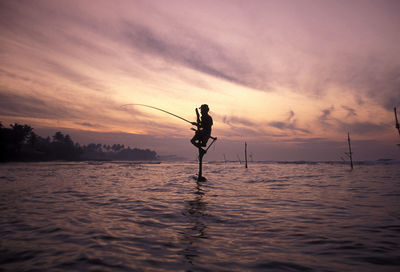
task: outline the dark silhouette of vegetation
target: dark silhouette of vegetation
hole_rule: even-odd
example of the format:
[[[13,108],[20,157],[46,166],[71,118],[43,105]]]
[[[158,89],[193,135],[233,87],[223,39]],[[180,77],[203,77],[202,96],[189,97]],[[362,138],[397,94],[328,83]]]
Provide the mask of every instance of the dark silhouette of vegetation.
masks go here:
[[[56,132],[52,139],[50,137],[44,138],[34,133],[33,128],[28,125],[21,125],[16,123],[7,128],[0,123],[0,162],[15,161],[40,161],[63,160],[70,161],[93,160],[132,160],[149,161],[158,159],[156,152],[148,149],[142,150],[142,149],[126,147],[120,144],[108,145],[97,144],[93,143],[81,146],[80,144],[74,143],[69,135],[65,135],[61,132]]]

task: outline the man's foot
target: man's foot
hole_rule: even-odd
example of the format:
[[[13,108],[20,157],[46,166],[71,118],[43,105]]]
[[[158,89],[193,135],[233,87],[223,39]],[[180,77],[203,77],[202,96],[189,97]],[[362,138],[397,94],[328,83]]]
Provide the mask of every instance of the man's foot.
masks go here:
[[[198,148],[202,147],[200,145],[200,143],[193,141],[190,142],[196,147]]]
[[[207,151],[202,148],[199,147],[199,150],[200,156],[203,156]]]

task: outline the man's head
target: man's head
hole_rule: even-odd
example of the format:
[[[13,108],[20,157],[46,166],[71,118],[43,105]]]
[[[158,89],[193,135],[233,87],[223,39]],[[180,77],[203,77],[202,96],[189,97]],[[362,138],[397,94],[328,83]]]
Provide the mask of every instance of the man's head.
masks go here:
[[[208,113],[209,109],[208,105],[206,104],[202,104],[204,105],[201,105],[200,109],[202,114],[204,114]]]

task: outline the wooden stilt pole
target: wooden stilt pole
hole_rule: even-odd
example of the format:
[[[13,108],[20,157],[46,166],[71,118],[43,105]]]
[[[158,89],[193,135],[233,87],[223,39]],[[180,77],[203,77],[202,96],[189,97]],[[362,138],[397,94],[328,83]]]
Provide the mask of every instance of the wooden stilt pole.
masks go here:
[[[205,153],[202,153],[202,148],[199,147],[199,166],[198,181],[200,181],[204,180],[204,177],[202,175],[202,163],[203,157]]]
[[[248,168],[247,159],[247,142],[245,142],[245,168]]]
[[[205,181],[206,179],[206,178],[202,176],[202,164],[203,158],[206,153],[213,144],[217,139],[217,137],[210,137],[212,140],[211,144],[205,149],[205,150],[200,147],[198,149],[199,154],[198,158],[199,162],[199,166],[198,181]]]
[[[400,126],[397,116],[397,111],[395,106],[394,108],[395,122],[395,126],[399,133],[400,136]]]
[[[350,165],[352,170],[353,170],[353,166],[352,155],[351,145],[349,133],[348,131],[348,141],[349,151],[348,155],[350,159]]]
[[[398,131],[398,132],[400,136],[400,125],[398,120],[396,107],[394,107],[395,122],[395,126]],[[400,143],[398,144],[396,145],[400,147]]]

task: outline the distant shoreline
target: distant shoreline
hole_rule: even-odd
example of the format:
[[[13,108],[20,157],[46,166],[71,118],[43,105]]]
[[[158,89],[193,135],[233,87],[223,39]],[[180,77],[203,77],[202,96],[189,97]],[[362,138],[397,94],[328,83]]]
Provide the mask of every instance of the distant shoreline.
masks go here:
[[[147,149],[132,148],[123,144],[118,144],[108,145],[96,143],[91,143],[87,145],[81,145],[78,143],[74,143],[69,135],[58,131],[50,138],[49,136],[45,138],[37,135],[29,125],[11,124],[9,128],[4,127],[0,121],[0,162],[27,162],[56,161],[60,160],[67,161],[89,161],[87,160],[100,161],[122,160],[131,161],[154,161],[158,160],[158,156],[155,151]]]
[[[161,159],[151,160],[139,160],[141,159],[133,160],[109,159],[101,159],[103,158],[95,159],[90,159],[68,160],[28,160],[8,161],[4,161],[0,162],[0,164],[15,163],[23,163],[62,162],[68,163],[69,162],[74,163],[72,162],[103,163],[124,163],[128,162],[133,163],[147,163],[151,164],[172,163],[194,163],[198,164],[196,160],[183,159],[179,160],[165,160]],[[285,161],[261,160],[259,161],[248,162],[248,165],[251,166],[251,164],[276,164],[299,165],[307,164],[311,165],[322,164],[345,165],[349,164],[349,162],[337,161]],[[353,161],[354,165],[366,165],[389,164],[400,164],[400,160],[394,159],[380,159],[376,160]],[[233,164],[242,165],[237,161],[218,161],[213,160],[204,162],[206,164]]]

